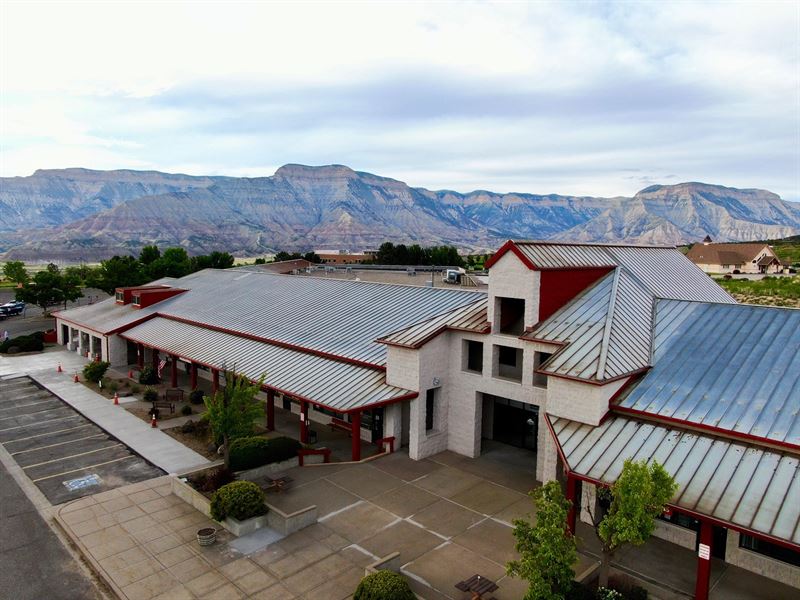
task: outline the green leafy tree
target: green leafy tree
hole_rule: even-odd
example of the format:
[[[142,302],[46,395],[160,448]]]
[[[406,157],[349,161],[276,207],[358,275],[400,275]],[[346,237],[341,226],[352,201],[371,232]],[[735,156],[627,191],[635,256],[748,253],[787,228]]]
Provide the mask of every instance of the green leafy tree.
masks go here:
[[[226,252],[213,251],[210,255],[200,255],[192,257],[190,260],[193,272],[208,268],[219,269],[226,269],[232,267],[234,263],[234,257]]]
[[[253,422],[263,416],[263,408],[260,401],[256,397],[263,383],[264,375],[257,382],[252,384],[245,376],[238,375],[232,370],[225,370],[225,386],[220,389],[211,397],[204,397],[204,402],[207,410],[208,420],[216,443],[222,442],[223,446],[225,468],[230,468],[230,444],[233,439],[250,436],[253,432]]]
[[[104,291],[109,294],[113,294],[115,289],[119,287],[126,287],[142,285],[147,281],[147,277],[143,271],[141,263],[137,259],[132,256],[115,256],[108,260],[102,261],[96,275],[96,278],[89,278],[87,284],[91,283],[92,287],[96,287]]]
[[[577,560],[576,541],[567,528],[567,519],[570,503],[565,499],[560,486],[555,480],[529,492],[536,508],[535,524],[522,519],[513,520],[516,549],[520,555],[520,560],[508,562],[506,569],[508,574],[526,580],[529,584],[529,588],[523,600],[563,600],[573,584],[574,574],[573,566]]]
[[[144,246],[140,252],[138,260],[142,265],[148,265],[152,263],[156,260],[160,258],[161,254],[159,248],[155,245],[147,245],[149,246]]]
[[[165,277],[180,278],[192,272],[192,265],[189,256],[184,248],[177,247],[166,249],[160,258],[147,265],[146,270],[149,280],[153,280]]]
[[[312,263],[317,264],[321,263],[322,261],[321,257],[319,255],[312,251],[305,253],[303,256],[304,259]]]
[[[9,261],[3,265],[3,274],[6,279],[15,283],[25,284],[30,280],[24,262],[20,261]]]
[[[31,281],[15,291],[16,299],[22,301],[39,306],[46,315],[49,308],[63,302],[66,308],[67,301],[74,301],[83,296],[81,288],[81,282],[73,275],[66,275],[61,273],[56,265],[50,264],[46,270],[38,272]]]
[[[266,262],[265,258],[261,257],[260,258],[256,258],[254,263],[255,265],[266,264]]]
[[[385,264],[387,265],[396,264],[396,256],[394,244],[390,242],[385,242],[380,245],[375,257],[375,262],[378,264]]]
[[[655,518],[663,513],[666,504],[679,488],[673,477],[656,461],[648,465],[646,460],[635,462],[629,459],[624,462],[623,470],[610,489],[611,502],[607,509],[601,511],[605,513],[595,528],[598,536],[602,543],[602,559],[599,577],[599,586],[607,587],[611,560],[618,549],[625,544],[641,545],[650,537],[655,527]],[[605,503],[601,502],[601,509]]]

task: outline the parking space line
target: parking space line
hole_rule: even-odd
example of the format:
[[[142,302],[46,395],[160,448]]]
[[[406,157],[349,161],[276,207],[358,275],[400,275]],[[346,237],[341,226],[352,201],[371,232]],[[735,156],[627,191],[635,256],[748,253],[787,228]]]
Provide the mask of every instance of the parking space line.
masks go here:
[[[85,424],[70,428],[58,430],[52,432],[48,432],[37,434],[30,436],[7,441],[2,443],[3,446],[13,443],[33,439],[39,437],[70,431],[94,425],[93,423],[85,423]]]
[[[32,404],[17,405],[6,408],[0,408],[0,411],[4,411],[11,410],[19,408],[23,408],[40,404],[48,402],[52,402],[56,399],[51,398],[47,398],[39,402],[31,403]]]
[[[104,437],[106,436],[105,432],[88,436],[83,437],[72,440],[61,442],[44,446],[39,446],[22,451],[12,452],[10,456],[15,456],[24,453],[36,451],[63,445],[72,443],[88,439],[99,437]]]
[[[102,451],[121,446],[124,445],[120,443],[116,443],[109,446],[104,446],[104,447],[89,451],[72,455],[64,456],[59,458],[30,465],[22,467],[23,470],[25,470],[44,465],[59,462],[70,459]]]
[[[53,475],[51,475],[36,479],[32,480],[34,484],[35,483],[45,480],[65,475],[72,473],[78,472],[113,463],[132,458],[138,458],[138,456],[132,455],[128,455],[120,458],[80,468],[67,471]]]
[[[16,429],[24,428],[42,424],[45,423],[59,421],[72,418],[79,417],[83,416],[77,413],[76,414],[58,418],[41,421],[34,423],[30,423],[4,429],[0,429],[0,434],[1,432],[10,431]]]
[[[29,412],[11,416],[4,417],[0,417],[0,421],[10,419],[38,414],[46,412],[51,412],[56,410],[60,410],[67,407],[62,406],[58,406],[58,407],[36,411]]]

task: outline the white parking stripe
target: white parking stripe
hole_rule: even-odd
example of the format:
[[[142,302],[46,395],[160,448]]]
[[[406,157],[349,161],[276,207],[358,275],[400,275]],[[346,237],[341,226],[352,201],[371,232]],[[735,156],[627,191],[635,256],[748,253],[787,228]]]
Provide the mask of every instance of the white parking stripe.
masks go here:
[[[38,402],[27,404],[21,405],[17,405],[6,408],[0,408],[0,411],[5,411],[32,406],[48,402],[53,402],[54,398],[47,398]]]
[[[113,463],[132,458],[138,458],[134,455],[129,455],[124,457],[80,468],[67,471],[53,475],[51,475],[33,480],[31,480],[35,483],[48,479],[65,475],[94,468],[100,466]]]
[[[24,471],[25,470],[36,467],[48,464],[59,462],[73,458],[82,456],[106,450],[117,447],[121,446],[124,444],[118,443],[107,446],[86,452],[66,456],[55,459],[34,464],[22,467]]]
[[[82,418],[81,414],[74,414],[68,416],[36,422],[17,426],[4,429],[0,429],[0,432],[10,431],[16,429],[25,428],[45,423],[58,421],[78,417]]]
[[[64,406],[56,406],[58,407],[38,411],[34,411],[11,416],[4,417],[0,417],[0,421],[10,419],[33,415],[48,412],[52,412],[58,410],[64,409],[70,407]]]
[[[72,440],[61,442],[44,446],[39,446],[25,450],[11,453],[11,456],[15,456],[19,454],[41,450],[58,446],[72,443],[83,440],[106,436],[105,432],[88,436],[83,437]]]
[[[86,427],[93,426],[93,423],[85,423],[85,424],[70,428],[63,429],[50,432],[47,432],[25,437],[7,441],[1,444],[5,446],[17,442],[32,439],[39,437],[51,435],[74,430]]]

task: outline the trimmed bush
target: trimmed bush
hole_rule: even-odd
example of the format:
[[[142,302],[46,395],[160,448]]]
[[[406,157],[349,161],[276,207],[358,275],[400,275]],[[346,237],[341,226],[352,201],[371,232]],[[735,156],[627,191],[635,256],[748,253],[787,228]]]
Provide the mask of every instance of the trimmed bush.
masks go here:
[[[235,438],[230,447],[230,467],[235,471],[245,470],[255,468],[263,465],[286,460],[296,457],[299,449],[303,447],[298,441],[285,437],[279,437],[271,439],[260,437]]]
[[[158,400],[158,391],[153,388],[149,387],[145,389],[143,396],[143,400],[146,402],[154,402]]]
[[[110,362],[91,362],[84,365],[83,372],[84,378],[95,383],[99,383],[103,378],[110,365]]]
[[[191,404],[198,405],[203,404],[204,392],[199,389],[195,389],[190,392],[189,396],[189,400]]]
[[[15,338],[11,338],[0,344],[0,353],[7,353],[30,352],[43,350],[44,346],[41,336],[34,335],[19,336]]]
[[[185,405],[181,408],[180,413],[185,416],[188,416],[192,414],[192,410],[191,406],[187,405]]]
[[[235,477],[233,473],[223,467],[219,467],[211,470],[204,471],[189,478],[193,486],[199,491],[208,493],[215,492],[220,488],[225,485],[235,481]]]
[[[220,487],[213,495],[211,499],[210,511],[213,519],[221,521],[228,517],[238,520],[243,520],[265,514],[267,510],[264,500],[264,493],[257,484],[247,481],[236,481]]]
[[[583,583],[573,581],[572,586],[565,597],[565,600],[596,600],[596,593],[591,587]]]
[[[394,572],[386,570],[381,570],[366,576],[361,580],[353,596],[353,600],[415,600],[416,598],[404,576]]]
[[[139,376],[139,383],[145,385],[154,385],[159,383],[159,379],[157,373],[151,366],[147,366],[142,369]]]

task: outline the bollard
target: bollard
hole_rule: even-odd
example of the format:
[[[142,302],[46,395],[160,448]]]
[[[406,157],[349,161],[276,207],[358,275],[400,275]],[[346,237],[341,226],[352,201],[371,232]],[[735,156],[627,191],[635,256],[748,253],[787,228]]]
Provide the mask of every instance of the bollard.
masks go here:
[[[119,397],[117,392],[115,392],[113,400],[114,400],[114,405],[119,405]]]
[[[73,379],[74,382],[77,383],[80,381],[79,378],[78,373],[76,372]]]
[[[151,428],[157,428],[157,421],[155,413],[152,413],[151,416]]]
[[[57,371],[58,373],[62,373],[63,371],[61,363],[59,362],[57,367]]]

